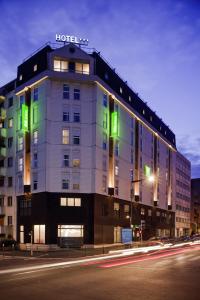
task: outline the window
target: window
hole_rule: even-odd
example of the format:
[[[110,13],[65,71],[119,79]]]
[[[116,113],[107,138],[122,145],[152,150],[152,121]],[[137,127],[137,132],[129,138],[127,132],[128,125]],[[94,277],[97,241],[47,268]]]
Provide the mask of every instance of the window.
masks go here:
[[[63,237],[72,238],[78,238],[83,237],[83,225],[58,225],[58,236],[59,238]]]
[[[131,96],[129,96],[129,102],[131,102]]]
[[[106,129],[107,129],[107,112],[104,111],[103,116],[103,128]]]
[[[34,225],[34,243],[39,244],[45,244],[45,225]]]
[[[102,146],[105,151],[107,148],[107,134],[105,133],[103,133],[103,141]]]
[[[107,178],[104,174],[102,177],[102,190],[105,194],[107,191]]]
[[[23,76],[21,75],[19,75],[19,80],[22,81]]]
[[[20,243],[24,243],[24,226],[22,225],[20,225]]]
[[[73,189],[75,190],[79,190],[80,188],[80,184],[78,183],[73,183]]]
[[[69,70],[69,72],[75,72],[75,62],[69,62],[68,66]]]
[[[36,104],[33,108],[33,124],[36,124],[38,121],[38,107]]]
[[[118,158],[119,154],[119,141],[115,141],[115,156],[117,156]]]
[[[38,166],[38,156],[36,151],[34,154],[33,152],[33,168],[37,168]]]
[[[38,64],[34,65],[33,70],[35,73],[37,70],[37,65]]]
[[[33,93],[33,101],[38,101],[38,88],[34,88]]]
[[[80,144],[80,136],[76,136],[78,135],[74,136],[73,137],[73,144],[78,145]]]
[[[23,182],[22,175],[19,175],[17,178],[17,184],[19,193],[20,192],[22,191]]]
[[[62,189],[69,189],[69,180],[67,179],[63,179],[62,182]]]
[[[11,226],[13,224],[12,221],[12,216],[8,216],[7,218],[7,222],[8,226]]]
[[[23,106],[21,105],[25,103],[25,100],[24,95],[21,95],[19,99],[19,104],[20,108]]]
[[[76,89],[78,88],[74,89],[74,100],[80,100],[80,89]]]
[[[13,183],[13,178],[12,177],[8,177],[8,187],[12,187]]]
[[[7,161],[7,165],[8,167],[12,167],[13,165],[13,157],[8,157]]]
[[[23,159],[21,156],[18,160],[18,171],[23,171]]]
[[[55,59],[54,62],[54,71],[59,71],[64,72],[68,71],[68,63],[67,61]]]
[[[103,171],[107,171],[107,158],[104,154],[103,156],[102,163],[102,167]]]
[[[38,130],[35,130],[33,133],[33,143],[34,145],[38,144]],[[22,139],[23,141],[23,138]]]
[[[152,216],[152,210],[150,209],[148,209],[148,216]]]
[[[65,144],[69,144],[69,129],[63,129],[62,132],[62,143]]]
[[[64,153],[63,162],[64,167],[69,167],[69,155],[65,154]]]
[[[7,206],[10,207],[12,206],[12,196],[8,196],[7,201]]]
[[[80,159],[75,158],[74,160],[73,158],[73,167],[80,167]]]
[[[141,208],[141,215],[145,215],[145,209],[143,208]]]
[[[160,216],[160,211],[157,211],[156,214],[156,216]]]
[[[108,105],[107,100],[107,95],[105,94],[103,94],[103,106],[106,107],[107,107],[107,103]]]
[[[37,190],[38,186],[38,182],[36,178],[33,182],[33,190]]]
[[[123,90],[120,86],[120,94],[124,93],[123,92]]]
[[[60,198],[60,206],[75,206],[80,207],[81,205],[81,198],[62,198],[64,197]]]
[[[76,113],[78,112],[74,113],[74,122],[80,122],[80,113]]]
[[[63,84],[63,99],[70,99],[70,90],[68,85],[67,84]]]
[[[89,64],[76,63],[75,65],[76,67],[76,73],[85,74],[89,74]]]
[[[69,122],[70,121],[69,118],[69,112],[63,112],[63,122]]]
[[[11,98],[8,98],[8,107],[12,107],[13,105],[13,97],[9,97]]]
[[[4,198],[0,198],[0,207],[3,207],[4,205]]]
[[[115,194],[118,195],[119,195],[119,181],[117,180],[115,180]]]
[[[18,151],[23,150],[23,138],[24,137],[20,136],[18,138]]]
[[[8,128],[12,128],[13,126],[13,118],[10,118],[8,121]]]
[[[114,202],[114,214],[119,217],[120,215],[120,207],[118,202]]]
[[[119,168],[118,161],[115,161],[115,175],[117,175],[118,177],[119,173]]]
[[[130,206],[126,204],[124,206],[124,213],[127,218],[129,216]]]

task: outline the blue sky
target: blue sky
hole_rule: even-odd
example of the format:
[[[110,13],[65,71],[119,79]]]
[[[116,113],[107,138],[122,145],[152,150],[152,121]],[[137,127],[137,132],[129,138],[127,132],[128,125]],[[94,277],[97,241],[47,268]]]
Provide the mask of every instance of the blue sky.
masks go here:
[[[117,71],[140,96],[165,121],[176,134],[178,149],[192,161],[192,177],[200,177],[200,124],[199,120],[200,106],[199,100],[200,96],[200,0],[126,0],[122,1],[116,0],[86,1],[74,0],[41,1],[0,0],[1,23],[0,30],[0,68],[1,72],[0,81],[0,86],[16,77],[16,68],[22,61],[26,57],[42,45],[48,41],[54,42],[56,33],[70,34],[89,39],[91,48],[95,46]]]

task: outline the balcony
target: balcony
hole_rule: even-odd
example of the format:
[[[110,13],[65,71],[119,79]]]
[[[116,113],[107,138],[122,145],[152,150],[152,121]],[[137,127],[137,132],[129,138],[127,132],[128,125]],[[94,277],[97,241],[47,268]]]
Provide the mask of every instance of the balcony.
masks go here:
[[[6,147],[4,146],[2,147],[0,147],[0,159],[4,159],[6,156]]]
[[[5,97],[2,95],[0,95],[0,104],[4,102],[5,101]]]
[[[4,167],[0,167],[0,177],[5,177],[6,175],[6,168]]]
[[[4,217],[5,215],[5,207],[4,206],[0,206],[0,218]]]
[[[7,136],[7,132],[6,128],[0,128],[0,138],[6,138]]]
[[[4,121],[6,117],[6,110],[4,108],[0,108],[0,122]]]

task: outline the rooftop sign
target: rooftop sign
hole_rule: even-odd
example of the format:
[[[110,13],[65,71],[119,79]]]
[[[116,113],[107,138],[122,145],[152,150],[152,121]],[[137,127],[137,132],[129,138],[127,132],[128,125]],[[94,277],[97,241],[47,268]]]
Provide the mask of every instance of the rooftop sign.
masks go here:
[[[76,44],[83,45],[87,46],[89,42],[89,40],[87,39],[79,38],[75,36],[67,35],[60,34],[56,34],[56,41],[61,42],[73,43]]]

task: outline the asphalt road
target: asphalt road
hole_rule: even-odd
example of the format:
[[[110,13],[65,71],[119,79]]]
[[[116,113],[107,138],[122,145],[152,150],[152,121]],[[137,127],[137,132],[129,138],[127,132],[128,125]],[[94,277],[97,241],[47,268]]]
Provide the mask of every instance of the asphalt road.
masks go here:
[[[110,300],[114,299],[139,300],[171,300],[200,300],[200,245],[195,245],[197,246],[163,250],[152,253],[117,258],[100,261],[85,262],[78,265],[74,265],[58,266],[46,269],[15,271],[8,274],[0,273],[0,300],[24,299],[29,300],[42,299],[67,299],[71,300],[78,299],[96,300],[101,299]]]

